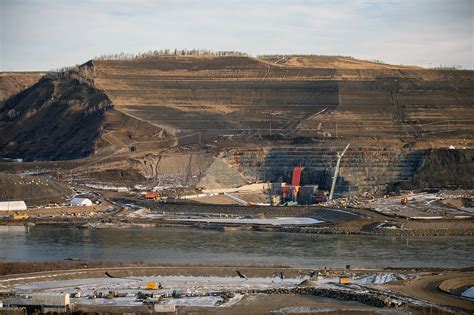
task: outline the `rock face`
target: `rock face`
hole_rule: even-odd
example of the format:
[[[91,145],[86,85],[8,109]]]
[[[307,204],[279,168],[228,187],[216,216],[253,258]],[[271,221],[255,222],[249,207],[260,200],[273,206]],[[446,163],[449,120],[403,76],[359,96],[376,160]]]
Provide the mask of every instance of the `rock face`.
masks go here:
[[[425,160],[423,165],[419,171],[414,177],[414,187],[419,188],[433,187],[442,188],[455,188],[474,189],[474,149],[462,149],[458,150],[452,149],[435,149],[430,151]]]
[[[249,179],[257,177],[259,181],[282,182],[291,182],[292,171],[295,166],[304,166],[300,184],[305,185],[318,184],[321,189],[330,190],[334,167],[337,160],[337,152],[341,152],[343,148],[333,144],[329,146],[313,146],[297,147],[297,146],[260,149],[234,149],[228,155],[229,164],[239,169]],[[379,192],[385,190],[387,183],[399,182],[411,183],[413,176],[420,168],[424,160],[427,150],[419,150],[369,147],[353,145],[347,152],[341,162],[335,192],[337,196],[367,192]]]

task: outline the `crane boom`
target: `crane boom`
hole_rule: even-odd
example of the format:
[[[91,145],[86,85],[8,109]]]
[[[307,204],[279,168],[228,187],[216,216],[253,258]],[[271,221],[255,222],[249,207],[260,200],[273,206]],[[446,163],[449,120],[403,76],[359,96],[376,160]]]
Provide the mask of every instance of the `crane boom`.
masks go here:
[[[340,162],[343,156],[349,147],[350,145],[350,143],[349,143],[342,152],[341,154],[337,153],[338,158],[335,169],[331,187],[329,198],[329,200],[332,200],[336,183],[337,178],[339,170]]]

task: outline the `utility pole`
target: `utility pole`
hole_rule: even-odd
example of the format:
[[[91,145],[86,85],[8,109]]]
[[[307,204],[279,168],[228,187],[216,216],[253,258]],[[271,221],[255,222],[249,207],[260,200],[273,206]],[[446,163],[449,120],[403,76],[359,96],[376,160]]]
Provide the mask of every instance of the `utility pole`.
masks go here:
[[[340,162],[345,153],[349,147],[350,145],[350,143],[349,143],[342,152],[341,154],[337,153],[338,158],[335,169],[331,187],[329,198],[329,200],[332,200],[336,183],[337,178],[339,170]]]

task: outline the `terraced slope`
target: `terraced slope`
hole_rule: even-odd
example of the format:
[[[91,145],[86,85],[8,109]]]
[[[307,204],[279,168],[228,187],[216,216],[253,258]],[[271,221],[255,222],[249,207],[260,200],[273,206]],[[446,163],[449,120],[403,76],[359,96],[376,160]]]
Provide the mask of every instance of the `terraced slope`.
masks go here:
[[[399,70],[401,69],[408,70],[423,69],[420,67],[414,66],[392,65],[379,62],[360,60],[351,57],[335,56],[299,55],[283,56],[263,56],[258,59],[275,64],[298,67],[322,68],[337,69],[390,69]]]
[[[242,57],[163,56],[156,58],[118,61],[93,61],[95,83],[110,97],[118,110],[153,123],[175,134],[188,134],[199,132],[209,139],[219,135],[268,135],[301,136],[321,138],[412,138],[464,137],[472,135],[474,121],[474,90],[472,86],[474,76],[472,71],[444,71],[379,64],[338,57],[290,58],[282,63],[277,60]]]
[[[239,171],[243,181],[266,180],[274,181],[287,180],[293,166],[306,166],[306,183],[316,183],[327,188],[334,167],[336,152],[350,142],[352,146],[343,162],[338,185],[340,194],[359,191],[384,189],[388,184],[412,182],[414,174],[422,169],[430,148],[455,144],[456,148],[473,146],[474,129],[474,71],[444,71],[382,64],[339,57],[311,57],[297,56],[256,58],[228,56],[161,56],[128,60],[93,60],[70,73],[45,76],[36,84],[6,101],[0,109],[0,157],[22,158],[28,160],[59,160],[95,156],[95,171],[100,172],[104,161],[110,161],[108,171],[122,167],[125,160],[135,161],[152,152],[179,144],[200,143],[215,155],[223,149],[231,153],[227,163],[233,167],[228,174]],[[252,153],[255,148],[265,147],[266,153],[257,159]],[[467,156],[459,161],[465,164],[459,170],[467,169],[473,157]],[[211,167],[206,174],[212,180],[215,171]],[[441,182],[438,177],[432,177],[432,183]],[[454,179],[448,185],[457,186]],[[211,182],[225,183],[216,179]]]

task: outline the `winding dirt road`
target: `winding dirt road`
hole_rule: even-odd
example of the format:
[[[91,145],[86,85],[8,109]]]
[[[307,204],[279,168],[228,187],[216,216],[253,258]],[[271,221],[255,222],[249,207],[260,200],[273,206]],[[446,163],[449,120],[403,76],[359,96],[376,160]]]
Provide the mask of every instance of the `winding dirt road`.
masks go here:
[[[410,296],[415,298],[432,302],[439,304],[462,308],[469,310],[474,310],[474,301],[472,300],[444,292],[438,288],[441,283],[446,280],[450,279],[450,285],[454,288],[459,284],[464,285],[468,283],[474,286],[474,272],[461,272],[459,273],[450,273],[427,276],[424,276],[402,285],[389,285],[388,287],[393,291],[395,291],[407,296]]]

